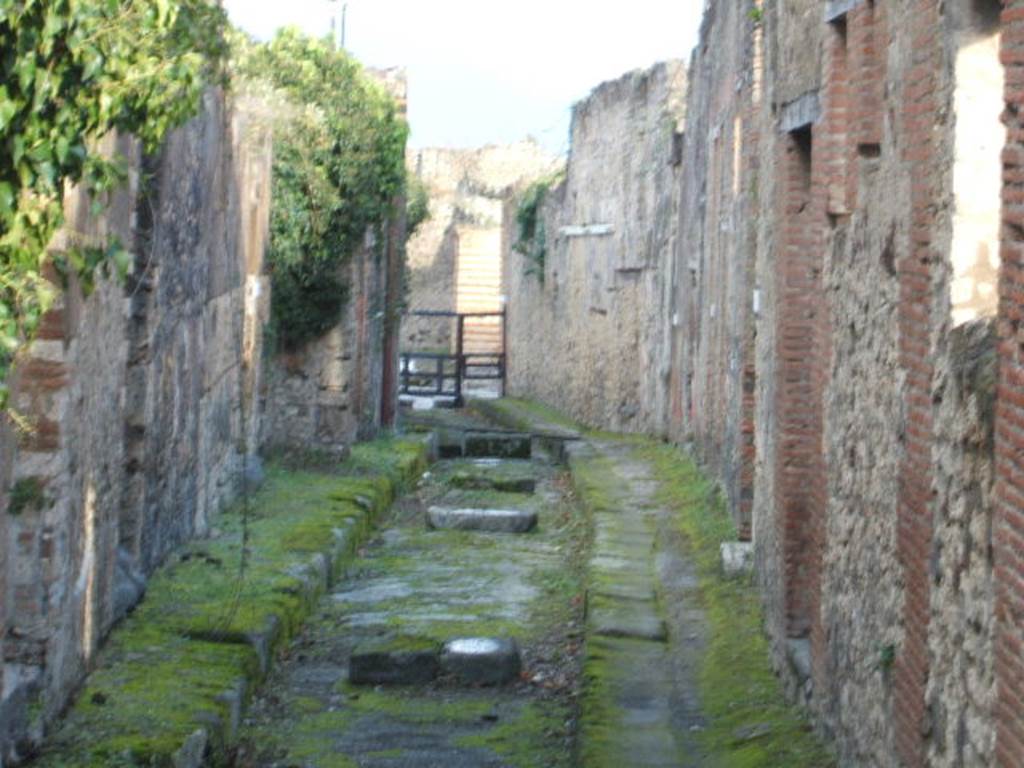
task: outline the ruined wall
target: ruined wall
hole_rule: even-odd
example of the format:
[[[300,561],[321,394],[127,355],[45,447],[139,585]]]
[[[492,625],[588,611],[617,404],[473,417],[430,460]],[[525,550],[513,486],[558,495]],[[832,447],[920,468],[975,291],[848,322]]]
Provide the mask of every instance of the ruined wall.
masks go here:
[[[502,307],[500,238],[503,225],[503,198],[507,189],[550,175],[560,166],[560,161],[550,156],[532,139],[509,145],[493,145],[471,150],[432,148],[409,150],[407,167],[428,189],[430,201],[430,217],[410,240],[407,247],[408,269],[407,311],[499,311]],[[406,351],[454,352],[454,320],[416,317],[408,314],[403,321],[402,344]]]
[[[359,250],[341,267],[349,293],[337,324],[323,336],[295,350],[277,349],[270,352],[259,393],[263,415],[260,445],[268,451],[307,449],[343,454],[355,440],[370,439],[392,425],[397,408],[398,340],[405,254],[405,196],[400,194],[392,203],[392,215],[378,227],[370,227]],[[402,68],[365,70],[394,97],[400,116],[405,116],[407,101],[407,75]]]
[[[505,280],[508,296],[509,394],[540,398],[590,425],[625,431],[663,433],[668,402],[670,261],[676,231],[677,193],[676,135],[682,115],[685,73],[681,63],[671,61],[602,85],[573,109],[571,148],[565,181],[549,193],[542,212],[546,242],[543,276],[533,273],[531,262],[513,247],[518,236],[512,208],[506,217],[505,250]]]
[[[259,414],[253,407],[253,389],[262,341],[262,263],[268,228],[270,136],[253,105],[229,102],[217,91],[205,95],[200,116],[170,135],[158,155],[141,159],[136,143],[125,137],[106,146],[129,157],[130,183],[115,195],[107,213],[98,219],[90,215],[88,198],[76,189],[66,197],[67,224],[52,246],[59,250],[74,242],[103,242],[115,235],[135,254],[134,272],[126,282],[102,278],[88,298],[73,283],[43,320],[38,340],[21,356],[13,384],[12,406],[29,424],[19,437],[7,424],[2,459],[10,479],[0,499],[8,535],[0,547],[5,553],[3,693],[0,702],[0,757],[13,757],[41,736],[43,725],[59,713],[109,628],[141,597],[146,577],[172,547],[207,530],[212,515],[239,489],[244,449],[255,454]],[[30,501],[10,505],[27,491]]]
[[[380,430],[383,390],[387,280],[387,265],[384,255],[389,246],[368,234],[366,242],[345,267],[346,282],[350,287],[350,298],[344,305],[339,323],[322,337],[294,351],[279,351],[270,358],[262,392],[264,414],[262,444],[269,451],[298,448],[342,453],[355,441],[375,435]]]

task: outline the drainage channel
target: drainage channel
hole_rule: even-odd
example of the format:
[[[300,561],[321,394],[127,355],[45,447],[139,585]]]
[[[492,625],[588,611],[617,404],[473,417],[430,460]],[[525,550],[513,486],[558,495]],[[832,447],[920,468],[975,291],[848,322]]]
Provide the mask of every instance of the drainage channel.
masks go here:
[[[433,464],[416,491],[400,499],[342,581],[321,602],[315,618],[293,644],[249,711],[235,765],[248,767],[363,766],[374,768],[413,766],[573,766],[582,636],[584,517],[568,497],[566,473],[546,455],[535,456],[534,440],[497,432],[471,431],[455,440],[443,435],[441,449],[448,457]]]

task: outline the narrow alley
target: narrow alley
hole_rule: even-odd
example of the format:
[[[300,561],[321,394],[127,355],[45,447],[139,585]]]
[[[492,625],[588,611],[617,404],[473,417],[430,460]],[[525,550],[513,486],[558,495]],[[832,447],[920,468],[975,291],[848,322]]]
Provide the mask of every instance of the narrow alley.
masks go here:
[[[587,3],[372,0],[0,0],[0,768],[1022,768],[1024,756],[1024,0],[635,0],[627,7]]]

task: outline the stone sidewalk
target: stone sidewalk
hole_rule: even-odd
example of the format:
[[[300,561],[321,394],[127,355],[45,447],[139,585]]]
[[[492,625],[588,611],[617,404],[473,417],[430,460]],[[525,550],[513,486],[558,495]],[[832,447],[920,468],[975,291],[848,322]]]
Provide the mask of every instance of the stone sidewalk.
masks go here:
[[[590,506],[595,534],[588,575],[586,676],[588,683],[580,734],[582,764],[590,768],[631,765],[656,767],[706,766],[715,764],[709,755],[702,751],[694,735],[703,729],[704,718],[697,695],[696,668],[707,627],[696,594],[696,578],[675,531],[673,511],[659,506],[654,497],[658,486],[648,465],[634,456],[634,447],[627,442],[589,440],[572,450],[571,460],[584,503]],[[598,469],[597,485],[588,485],[586,466]]]

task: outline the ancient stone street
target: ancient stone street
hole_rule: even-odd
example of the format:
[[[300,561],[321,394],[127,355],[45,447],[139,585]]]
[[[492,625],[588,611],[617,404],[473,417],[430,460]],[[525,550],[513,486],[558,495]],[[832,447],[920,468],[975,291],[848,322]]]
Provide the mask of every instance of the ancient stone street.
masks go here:
[[[238,766],[465,766],[571,766],[573,757],[578,705],[584,587],[581,556],[586,532],[585,515],[569,496],[566,472],[545,460],[484,458],[445,459],[431,466],[416,490],[402,498],[349,567],[347,574],[321,601],[309,627],[288,648],[285,661],[267,682],[242,728]],[[440,524],[437,510],[479,510],[483,526]],[[524,514],[536,523],[536,529],[493,524],[494,516],[481,513],[497,509]]]

